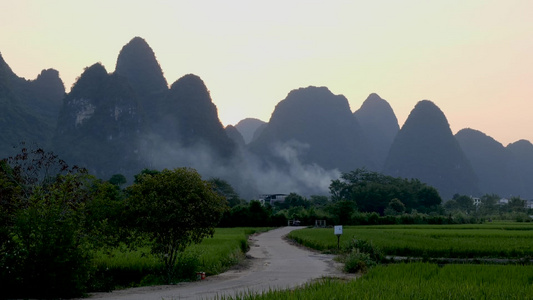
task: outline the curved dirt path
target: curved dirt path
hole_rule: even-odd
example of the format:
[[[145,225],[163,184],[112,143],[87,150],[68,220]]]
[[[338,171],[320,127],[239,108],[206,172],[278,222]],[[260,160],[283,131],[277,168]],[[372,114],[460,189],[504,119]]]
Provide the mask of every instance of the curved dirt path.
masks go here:
[[[210,277],[200,281],[175,285],[134,288],[106,293],[100,293],[92,294],[90,299],[126,299],[137,300],[152,299],[156,300],[167,299],[210,299],[223,295],[234,295],[247,292],[255,292],[259,293],[271,289],[282,289],[293,288],[315,279],[327,276],[343,276],[338,265],[332,260],[334,256],[316,253],[290,244],[282,238],[291,231],[302,227],[283,227],[251,237],[251,247],[247,255],[247,267],[228,271],[219,275]]]

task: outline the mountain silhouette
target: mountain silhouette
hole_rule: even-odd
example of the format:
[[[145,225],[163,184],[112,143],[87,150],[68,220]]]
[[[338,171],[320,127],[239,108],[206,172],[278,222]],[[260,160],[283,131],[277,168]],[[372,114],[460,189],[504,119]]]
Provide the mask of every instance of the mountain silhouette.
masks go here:
[[[513,196],[520,196],[526,199],[533,199],[533,146],[531,142],[526,140],[520,140],[510,144],[505,148],[510,154],[510,167],[513,172],[513,177],[516,178],[512,187]]]
[[[229,125],[225,127],[225,131],[227,135],[238,147],[243,148],[245,145],[245,141],[243,137],[239,131],[235,126]]]
[[[24,105],[30,109],[33,114],[41,116],[50,124],[55,127],[65,93],[64,85],[59,76],[59,71],[52,69],[45,69],[39,74],[35,80],[20,82],[17,94],[22,95],[21,99]]]
[[[144,39],[136,36],[122,48],[117,58],[115,72],[109,73],[98,63],[86,68],[67,95],[58,71],[46,68],[33,81],[18,77],[0,55],[0,158],[14,154],[14,147],[22,142],[32,143],[55,152],[68,163],[87,167],[90,172],[103,179],[118,173],[131,177],[144,168],[171,168],[185,166],[196,168],[204,175],[228,179],[235,186],[253,196],[256,192],[283,186],[286,191],[325,192],[328,180],[338,175],[338,171],[349,172],[362,167],[395,176],[418,179],[437,188],[445,199],[455,194],[478,195],[482,193],[497,193],[504,197],[517,196],[533,198],[533,146],[530,141],[521,140],[504,147],[497,141],[476,130],[464,129],[453,136],[445,116],[435,104],[427,100],[417,103],[401,130],[389,102],[372,93],[353,114],[347,100],[343,95],[335,95],[325,87],[310,87],[293,90],[277,104],[268,123],[255,119],[245,119],[234,126],[223,127],[218,117],[217,109],[205,84],[199,76],[190,74],[180,78],[169,87],[154,52]]]
[[[416,104],[395,139],[392,145],[384,167],[384,172],[395,177],[416,178],[438,189],[441,196],[445,199],[450,199],[455,193],[469,195],[479,195],[479,190],[476,176],[470,164],[450,129],[447,119],[440,109],[432,101],[424,100]]]
[[[122,48],[118,56],[116,64],[115,73],[127,79],[133,89],[136,93],[145,116],[151,121],[157,118],[160,103],[168,91],[168,85],[161,68],[152,49],[145,40],[139,37],[135,37],[127,44]]]
[[[282,166],[287,151],[296,154],[302,163],[309,164],[316,164],[326,169],[338,169],[344,171],[349,171],[366,165],[368,161],[367,143],[364,139],[359,125],[353,116],[346,98],[341,95],[334,95],[325,87],[315,87],[312,86],[291,91],[284,100],[278,103],[267,125],[261,133],[249,146],[250,151],[270,161],[275,161]]]
[[[245,143],[247,144],[251,142],[254,138],[254,136],[258,128],[265,124],[267,124],[263,121],[255,118],[247,118],[238,122],[235,126],[235,127],[240,133],[244,139]]]
[[[371,93],[368,97],[354,114],[369,144],[369,147],[372,149],[373,159],[377,164],[377,170],[381,170],[383,167],[391,145],[399,130],[398,121],[389,103],[374,93]]]
[[[118,56],[116,66],[115,73],[127,78],[134,90],[142,97],[158,95],[168,89],[168,85],[161,68],[152,49],[145,40],[139,37],[135,37],[127,44],[122,48]]]
[[[471,164],[478,178],[480,191],[484,194],[497,194],[503,197],[509,197],[513,190],[513,186],[517,179],[510,166],[510,153],[502,144],[483,133],[473,129],[468,128],[458,131],[455,136],[461,147]]]
[[[192,74],[184,76],[173,83],[167,96],[164,103],[164,114],[159,118],[166,122],[167,131],[163,135],[166,139],[177,142],[183,147],[200,146],[205,146],[215,153],[223,157],[229,157],[234,154],[235,144],[227,135],[218,117],[218,111],[211,98],[208,90],[201,78]],[[162,128],[159,124],[157,128]]]
[[[54,140],[54,148],[65,160],[83,167],[87,167],[93,173],[102,178],[108,178],[113,174],[119,173],[130,175],[139,170],[138,137],[145,127],[137,96],[126,79],[115,74],[108,74],[105,67],[98,63],[85,69],[85,70],[73,87],[71,91],[65,98],[58,122],[58,126]]]
[[[38,147],[47,147],[55,128],[61,100],[64,95],[64,86],[57,71],[52,69],[43,70],[36,80],[28,80],[18,77],[11,69],[0,54],[0,157],[5,157],[14,154],[14,147],[23,142],[30,144],[37,144]]]

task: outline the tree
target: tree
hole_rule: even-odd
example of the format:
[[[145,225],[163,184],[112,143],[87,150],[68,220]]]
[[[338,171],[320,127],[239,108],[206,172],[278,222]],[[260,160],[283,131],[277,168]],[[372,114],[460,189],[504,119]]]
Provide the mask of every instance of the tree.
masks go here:
[[[385,208],[386,215],[399,215],[405,212],[405,205],[397,198],[393,198],[389,203],[386,209]]]
[[[111,178],[107,181],[110,183],[118,187],[120,187],[126,183],[127,183],[127,180],[125,176],[121,174],[115,174],[111,176]]]
[[[330,213],[336,220],[337,225],[346,225],[351,223],[351,218],[353,213],[357,210],[357,206],[355,202],[347,200],[341,200],[334,203],[330,204],[327,208]]]
[[[209,179],[208,182],[212,184],[213,188],[218,194],[222,196],[227,200],[230,207],[233,207],[240,204],[244,204],[246,202],[240,198],[238,194],[230,184],[226,181],[222,179],[214,177],[214,178]]]
[[[490,215],[497,214],[498,212],[498,201],[500,198],[498,195],[494,194],[486,194],[481,197],[480,202],[481,200],[480,209],[480,213],[483,215]]]
[[[329,201],[329,200],[327,196],[315,195],[311,195],[309,201],[316,207],[323,207],[327,205]]]
[[[288,209],[292,207],[302,207],[307,208],[309,207],[311,203],[304,197],[296,193],[290,193],[290,194],[286,196],[284,200],[279,202],[275,202],[274,205],[275,206],[281,209]]]
[[[514,196],[509,199],[508,208],[513,212],[525,212],[525,200],[521,199],[520,197]]]
[[[179,168],[172,170],[166,169],[157,173],[146,173],[136,176],[136,183],[127,189],[129,196],[127,203],[129,210],[130,227],[139,234],[148,238],[151,243],[151,251],[161,259],[165,267],[166,279],[169,284],[174,276],[174,270],[178,254],[182,252],[192,243],[200,243],[203,238],[214,235],[214,230],[227,206],[225,199],[214,191],[209,183],[203,180],[196,170],[188,168]]]
[[[414,209],[422,211],[431,211],[436,209],[441,203],[441,199],[436,189],[423,183],[416,179],[407,180],[403,178],[388,176],[376,172],[368,171],[365,169],[357,169],[348,173],[344,173],[339,180],[333,180],[329,188],[333,202],[337,201],[346,200],[356,202],[359,209],[364,212],[374,212],[383,213],[389,202],[394,198],[402,199],[407,211],[410,211]]]
[[[161,173],[157,170],[151,169],[143,169],[140,173],[134,176],[134,183],[140,183],[144,175],[155,175]]]
[[[474,200],[470,197],[465,195],[459,195],[455,194],[453,200],[455,200],[457,204],[459,210],[463,211],[464,213],[469,214],[475,210]]]
[[[20,154],[0,161],[0,223],[1,228],[0,259],[0,281],[5,287],[2,291],[2,296],[9,298],[43,297],[58,298],[81,296],[85,290],[89,274],[91,249],[94,249],[94,241],[100,243],[106,240],[104,232],[111,232],[115,230],[103,230],[109,224],[104,219],[105,211],[102,206],[92,202],[97,199],[107,203],[106,194],[100,193],[100,182],[88,174],[86,170],[75,167],[69,168],[65,162],[52,153],[39,149],[22,148]],[[98,209],[101,213],[97,216],[90,207]]]
[[[452,199],[449,199],[451,200],[446,201],[443,206],[449,212],[454,212],[459,210],[459,206],[456,200]]]

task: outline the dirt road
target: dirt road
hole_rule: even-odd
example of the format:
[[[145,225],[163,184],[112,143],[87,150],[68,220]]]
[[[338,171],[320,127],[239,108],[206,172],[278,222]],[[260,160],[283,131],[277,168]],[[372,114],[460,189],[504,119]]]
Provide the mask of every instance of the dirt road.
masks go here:
[[[234,270],[196,282],[164,286],[134,288],[106,293],[99,293],[92,295],[90,299],[126,299],[137,300],[152,299],[156,300],[167,299],[210,299],[223,295],[233,295],[246,292],[260,292],[272,289],[279,289],[292,288],[323,276],[342,276],[342,273],[332,259],[332,255],[318,254],[290,244],[282,238],[291,231],[303,227],[286,227],[273,230],[253,237],[250,251],[246,254],[250,258],[247,267]]]

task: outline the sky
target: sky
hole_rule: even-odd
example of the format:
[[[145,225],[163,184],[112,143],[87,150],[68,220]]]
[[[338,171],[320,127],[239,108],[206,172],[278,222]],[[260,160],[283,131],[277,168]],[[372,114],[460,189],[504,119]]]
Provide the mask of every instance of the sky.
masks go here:
[[[309,86],[326,86],[335,94],[342,94],[348,99],[352,111],[357,110],[369,94],[376,93],[389,102],[401,126],[419,100],[431,100],[445,113],[453,133],[465,128],[477,129],[505,145],[521,139],[533,140],[533,0],[451,0],[353,1],[331,0],[210,1],[58,0],[0,0],[0,53],[16,74],[27,79],[35,79],[41,70],[51,68],[58,70],[68,92],[85,67],[100,61],[109,72],[113,72],[120,49],[135,36],[143,37],[154,51],[169,85],[184,75],[192,73],[201,77],[208,88],[222,123],[234,125],[242,119],[250,117],[268,121],[276,106],[291,90]]]

